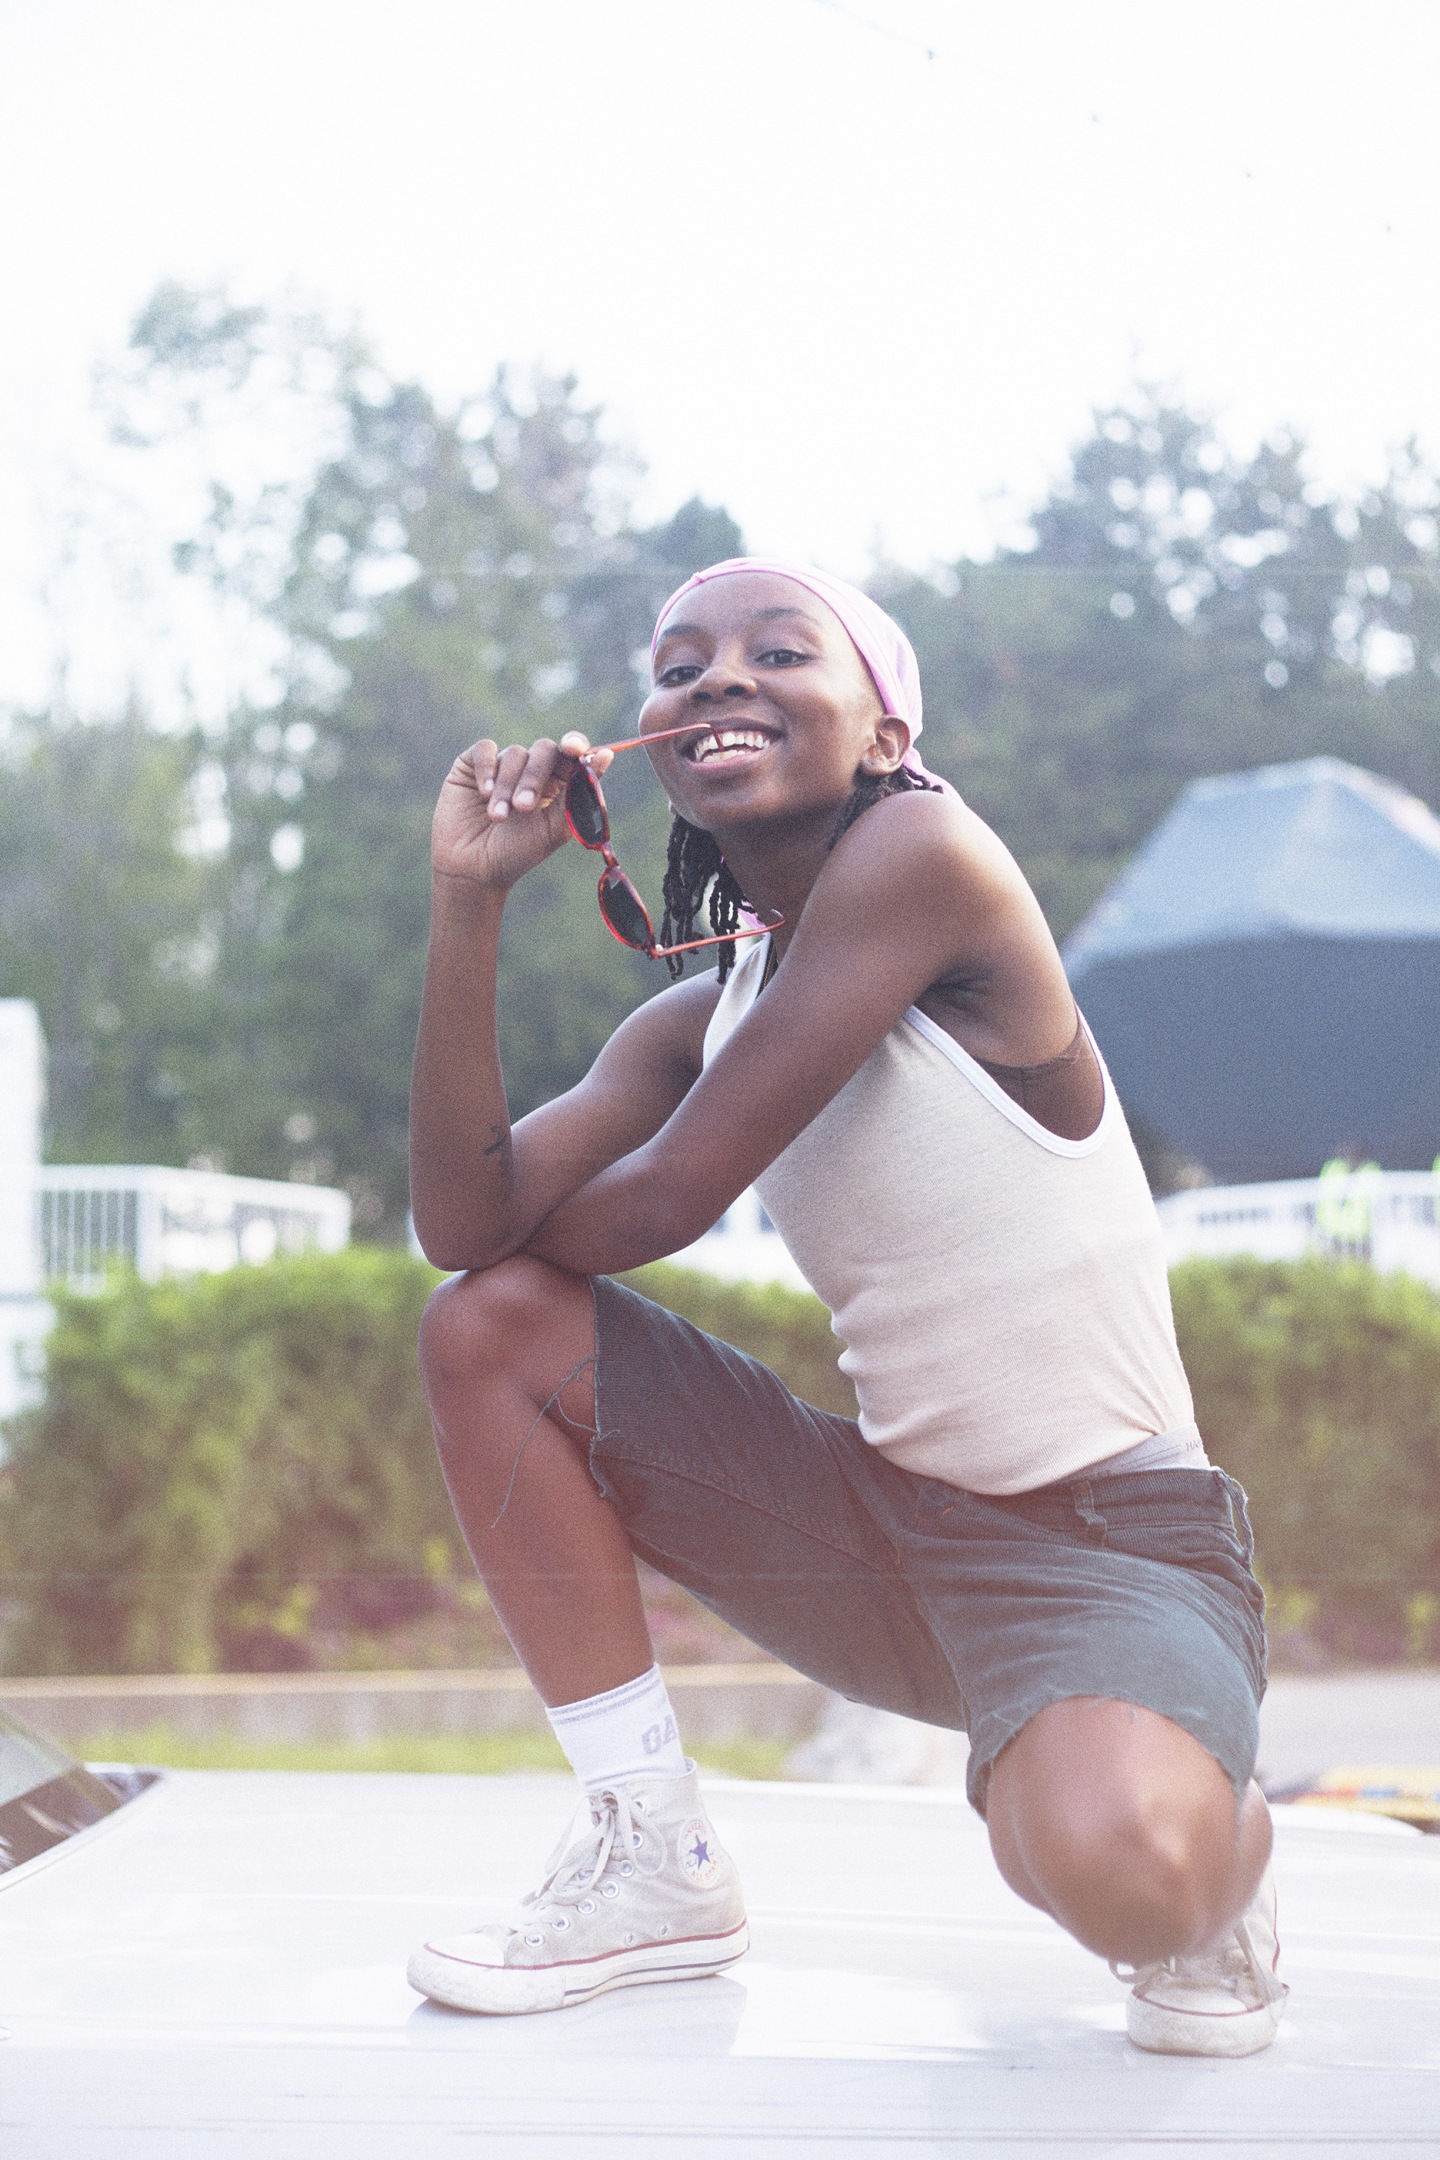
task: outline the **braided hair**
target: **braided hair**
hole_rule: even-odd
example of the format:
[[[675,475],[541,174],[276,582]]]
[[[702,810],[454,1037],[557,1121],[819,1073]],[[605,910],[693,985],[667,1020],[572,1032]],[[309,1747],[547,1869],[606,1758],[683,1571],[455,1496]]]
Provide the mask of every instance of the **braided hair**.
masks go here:
[[[690,823],[677,813],[672,822],[663,887],[664,913],[659,942],[665,946],[690,941],[707,887],[709,891],[708,916],[713,933],[722,936],[739,930],[745,898],[732,871],[725,862],[711,833]],[[718,947],[720,980],[723,984],[735,960],[734,938]],[[683,974],[684,956],[673,955],[665,961],[673,979]]]
[[[673,819],[662,891],[665,908],[659,942],[665,945],[684,943],[694,937],[696,921],[709,887],[708,918],[712,931],[720,937],[738,931],[747,900],[712,835],[677,814]],[[889,796],[912,791],[934,791],[933,784],[902,765],[889,772],[859,775],[828,843],[830,850],[868,808]],[[718,948],[718,979],[723,985],[736,960],[733,935]],[[683,956],[671,956],[666,964],[673,979],[683,974]]]

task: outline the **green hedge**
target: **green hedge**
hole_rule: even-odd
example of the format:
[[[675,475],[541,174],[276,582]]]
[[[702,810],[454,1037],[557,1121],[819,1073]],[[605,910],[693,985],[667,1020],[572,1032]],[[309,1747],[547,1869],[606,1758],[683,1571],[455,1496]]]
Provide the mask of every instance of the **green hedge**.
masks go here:
[[[1440,1657],[1440,1296],[1412,1278],[1379,1275],[1364,1265],[1318,1259],[1289,1264],[1237,1259],[1186,1263],[1171,1274],[1177,1331],[1209,1452],[1248,1488],[1259,1564],[1271,1598],[1271,1631],[1282,1654],[1338,1655],[1351,1660]]]
[[[46,1404],[13,1424],[0,1489],[6,1668],[40,1673],[480,1661],[504,1646],[462,1552],[435,1460],[414,1362],[415,1329],[436,1274],[408,1256],[370,1247],[153,1287],[122,1279],[98,1296],[62,1298],[50,1345]],[[1440,1654],[1440,1298],[1415,1282],[1321,1261],[1285,1266],[1239,1260],[1185,1265],[1173,1277],[1177,1323],[1210,1451],[1248,1485],[1281,1643],[1297,1653],[1388,1658]],[[814,1299],[777,1287],[731,1286],[663,1265],[629,1278],[648,1294],[770,1363],[797,1392],[827,1409],[853,1409],[824,1311]]]
[[[313,1256],[151,1286],[120,1276],[101,1295],[62,1295],[48,1344],[45,1406],[13,1422],[0,1487],[0,1662],[8,1671],[40,1674],[490,1662],[509,1653],[463,1550],[437,1464],[414,1356],[419,1319],[438,1273],[404,1253],[361,1245],[335,1256]],[[631,1278],[649,1294],[755,1351],[821,1405],[850,1410],[854,1398],[836,1370],[827,1317],[814,1299],[783,1290],[730,1289],[663,1265]],[[685,1602],[654,1617],[670,1655],[703,1655],[710,1625]]]
[[[10,1671],[50,1672],[196,1671],[305,1662],[310,1632],[363,1621],[366,1607],[406,1600],[430,1540],[454,1536],[415,1367],[415,1331],[436,1274],[406,1255],[364,1245],[335,1256],[312,1256],[152,1286],[121,1278],[99,1296],[62,1296],[48,1348],[45,1406],[13,1423],[0,1525],[14,1614],[4,1647]]]

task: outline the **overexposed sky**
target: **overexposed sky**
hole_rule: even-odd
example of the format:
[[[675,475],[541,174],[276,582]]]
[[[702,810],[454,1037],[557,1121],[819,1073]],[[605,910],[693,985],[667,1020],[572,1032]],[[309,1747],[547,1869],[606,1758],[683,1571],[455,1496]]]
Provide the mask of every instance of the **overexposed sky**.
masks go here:
[[[0,0],[0,695],[38,694],[48,631],[36,599],[63,512],[85,514],[88,375],[160,277],[228,281],[247,299],[299,289],[369,327],[386,362],[457,398],[505,359],[572,369],[649,463],[643,507],[658,515],[694,491],[730,506],[752,542],[863,573],[878,549],[918,565],[983,547],[1060,466],[1089,409],[1143,373],[1215,405],[1237,443],[1285,419],[1309,436],[1321,475],[1353,480],[1412,429],[1440,453],[1440,190],[1434,154],[1440,30],[1437,0],[1049,0],[796,0]]]

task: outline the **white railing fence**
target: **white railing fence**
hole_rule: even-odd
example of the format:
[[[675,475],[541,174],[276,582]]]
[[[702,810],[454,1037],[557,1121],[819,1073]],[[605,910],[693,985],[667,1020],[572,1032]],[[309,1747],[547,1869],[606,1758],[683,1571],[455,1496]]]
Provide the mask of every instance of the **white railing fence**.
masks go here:
[[[235,1177],[217,1172],[146,1166],[40,1165],[34,1172],[35,1229],[43,1281],[81,1288],[97,1286],[111,1267],[128,1266],[147,1282],[172,1274],[209,1273],[307,1250],[337,1251],[348,1243],[351,1208],[348,1196],[341,1191],[286,1182]]]
[[[1157,1205],[1170,1266],[1189,1258],[1248,1254],[1273,1261],[1316,1255],[1364,1260],[1383,1273],[1404,1272],[1440,1285],[1440,1181],[1430,1172],[1384,1172],[1363,1167],[1348,1174],[1330,1173],[1320,1178],[1228,1187],[1197,1188],[1162,1199]]]

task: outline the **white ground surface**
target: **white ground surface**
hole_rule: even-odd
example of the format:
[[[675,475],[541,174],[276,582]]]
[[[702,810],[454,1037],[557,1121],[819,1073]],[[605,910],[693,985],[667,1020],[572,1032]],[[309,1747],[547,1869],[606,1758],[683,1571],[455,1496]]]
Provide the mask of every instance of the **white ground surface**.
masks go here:
[[[1123,1992],[1103,1967],[1003,1888],[977,1818],[949,1792],[712,1784],[712,1811],[748,1882],[755,1947],[731,1976],[622,1992],[568,2012],[521,2019],[477,2020],[420,2003],[403,1981],[405,1954],[421,1935],[468,1925],[530,1883],[570,1804],[565,1780],[177,1774],[64,1856],[0,1885],[0,2151],[6,2160],[381,2160],[482,2146],[487,2160],[560,2160],[603,2153],[705,2160],[711,2155],[1044,2154],[1045,2160],[1271,2154],[1325,2160],[1440,2153],[1440,1840],[1372,1820],[1279,1810],[1277,1869],[1291,2016],[1268,2054],[1235,2064],[1144,2057],[1123,2039]]]

